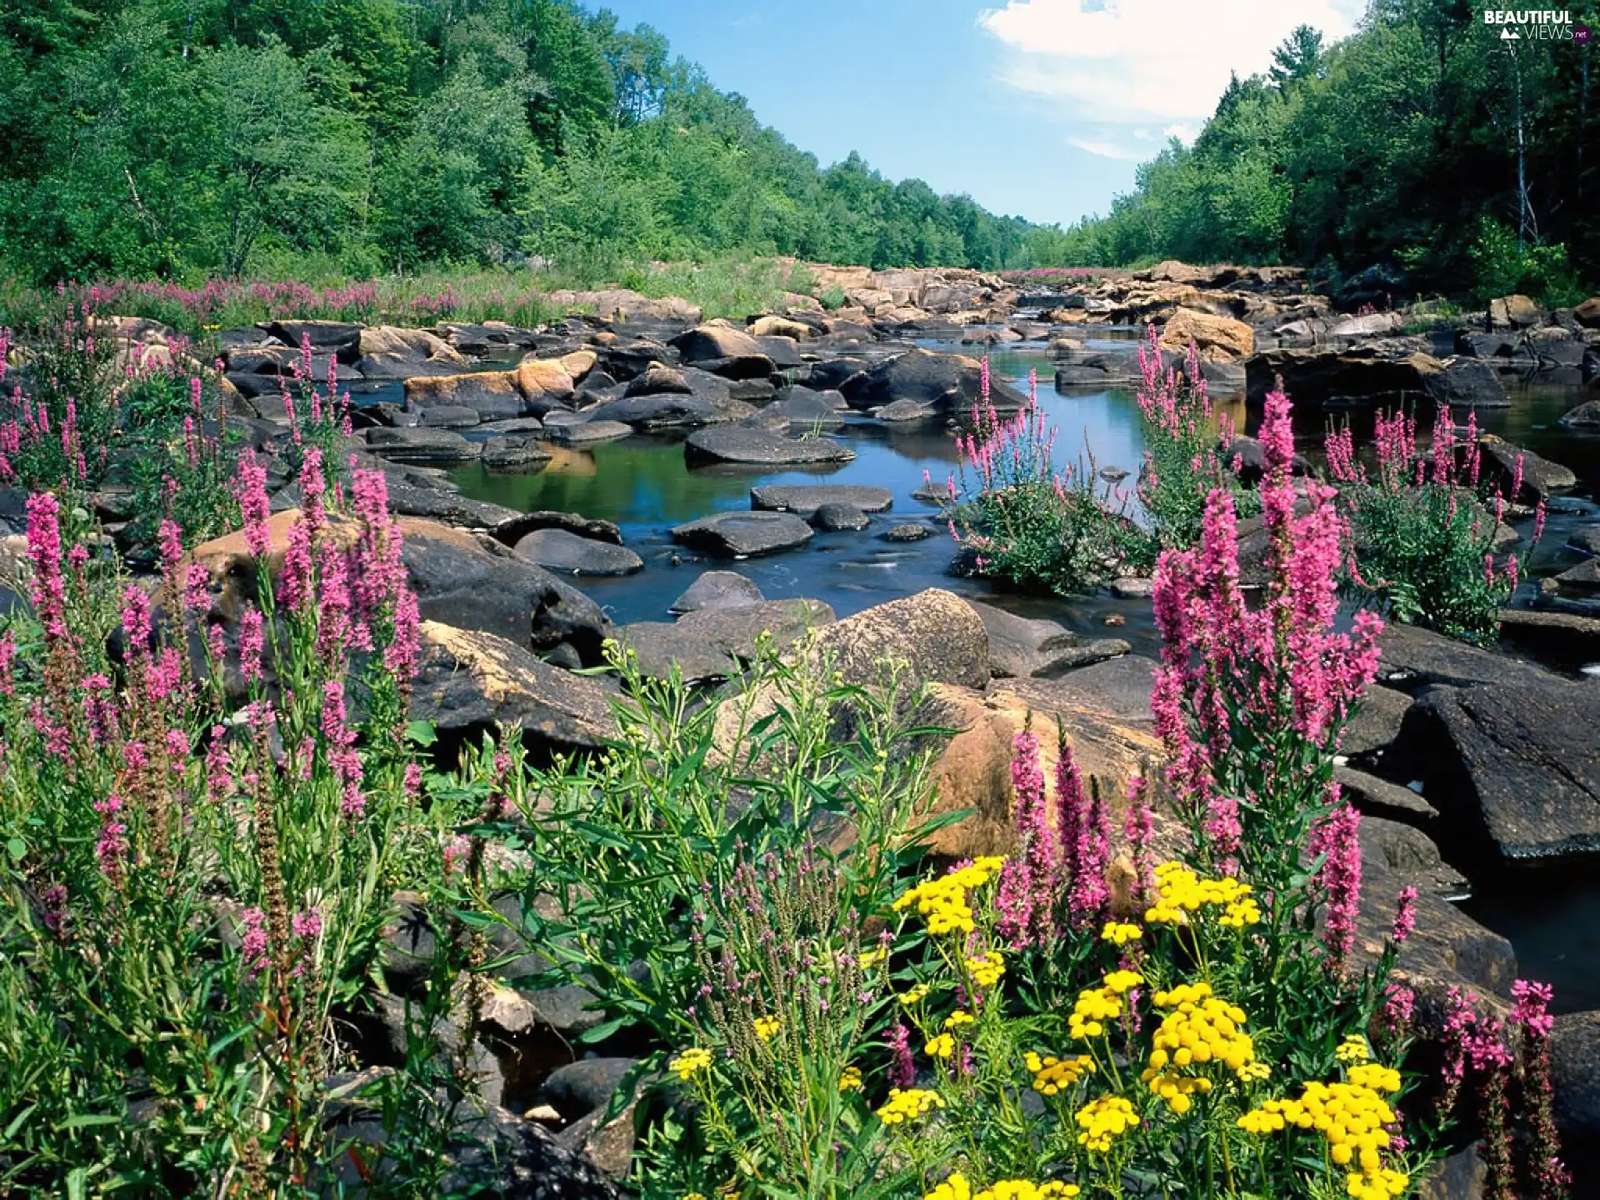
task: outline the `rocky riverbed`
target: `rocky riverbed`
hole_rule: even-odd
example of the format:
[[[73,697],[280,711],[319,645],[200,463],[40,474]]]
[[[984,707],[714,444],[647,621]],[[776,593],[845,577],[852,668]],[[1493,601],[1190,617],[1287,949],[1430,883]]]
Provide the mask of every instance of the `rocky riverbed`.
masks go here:
[[[1338,307],[1288,268],[1159,268],[1043,289],[966,271],[819,270],[817,290],[844,300],[830,311],[808,296],[744,322],[704,321],[690,306],[616,291],[559,298],[581,312],[541,329],[443,323],[427,329],[286,320],[218,334],[232,427],[274,463],[288,436],[279,390],[309,346],[312,376],[354,393],[350,454],[385,471],[426,625],[413,716],[436,722],[446,747],[483,728],[517,722],[540,753],[595,749],[611,732],[607,684],[574,670],[599,664],[608,637],[634,649],[643,670],[714,686],[740,671],[765,633],[782,646],[819,627],[854,672],[893,652],[931,689],[934,722],[961,730],[935,764],[941,805],[978,814],[939,836],[952,857],[998,849],[1009,827],[1008,740],[1030,712],[1062,719],[1085,767],[1114,794],[1155,745],[1148,696],[1154,646],[1146,587],[1137,579],[1081,601],[1028,601],[946,574],[952,554],[939,500],[957,463],[952,436],[977,398],[981,354],[992,354],[997,407],[1023,405],[1029,369],[1037,372],[1063,461],[1092,447],[1097,468],[1137,472],[1141,450],[1131,385],[1139,328],[1153,322],[1173,357],[1195,342],[1214,392],[1244,428],[1273,378],[1283,377],[1309,436],[1327,416],[1423,399],[1477,414],[1489,469],[1507,473],[1518,448],[1528,452],[1517,504],[1550,503],[1551,527],[1497,648],[1477,649],[1404,626],[1386,632],[1379,681],[1345,745],[1339,779],[1364,814],[1368,940],[1379,941],[1396,891],[1409,882],[1422,892],[1420,929],[1399,963],[1428,1002],[1460,984],[1503,999],[1518,972],[1557,981],[1558,1104],[1574,1166],[1588,1174],[1600,1118],[1600,1001],[1583,948],[1600,896],[1586,880],[1600,849],[1600,757],[1589,737],[1600,712],[1600,508],[1600,298],[1557,312],[1511,296],[1458,320]],[[616,1147],[597,1144],[596,1115],[620,1070],[611,1056],[572,1062],[564,1041],[583,1028],[582,997],[507,992],[502,1091],[550,1109],[570,1144],[616,1163]],[[183,354],[178,338],[150,321],[117,323],[131,354]],[[204,546],[197,554],[224,581],[246,554],[238,534]],[[0,523],[20,534],[23,497],[0,491]],[[99,505],[112,529],[127,516],[125,495],[108,488]],[[299,500],[281,466],[273,478],[284,524]]]

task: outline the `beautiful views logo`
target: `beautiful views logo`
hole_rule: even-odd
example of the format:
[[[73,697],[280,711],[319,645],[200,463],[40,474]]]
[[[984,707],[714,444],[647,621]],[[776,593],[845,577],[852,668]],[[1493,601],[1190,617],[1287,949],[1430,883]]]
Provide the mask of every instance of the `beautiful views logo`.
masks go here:
[[[1483,16],[1485,25],[1500,26],[1501,41],[1538,40],[1575,40],[1575,30],[1569,10],[1514,10],[1484,9]],[[1588,30],[1584,29],[1583,41],[1587,41]]]

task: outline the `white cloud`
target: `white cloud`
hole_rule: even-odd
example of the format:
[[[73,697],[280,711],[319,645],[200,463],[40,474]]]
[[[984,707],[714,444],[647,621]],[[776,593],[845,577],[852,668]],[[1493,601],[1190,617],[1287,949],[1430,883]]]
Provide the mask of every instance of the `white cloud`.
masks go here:
[[[1110,141],[1076,137],[1067,138],[1069,145],[1096,156],[1121,161],[1139,161],[1153,156],[1148,150],[1130,149]]]
[[[984,11],[978,22],[1010,51],[999,77],[1018,90],[1062,101],[1067,117],[1081,114],[1098,123],[1163,123],[1180,138],[1210,115],[1233,69],[1243,76],[1266,69],[1273,49],[1295,26],[1305,22],[1321,30],[1327,43],[1351,33],[1365,0],[1222,0],[1216,4],[1194,0],[1008,0],[1003,7]]]
[[[1185,122],[1178,122],[1166,126],[1162,131],[1162,137],[1167,138],[1176,138],[1185,143],[1191,142],[1197,135],[1198,130],[1195,125]]]

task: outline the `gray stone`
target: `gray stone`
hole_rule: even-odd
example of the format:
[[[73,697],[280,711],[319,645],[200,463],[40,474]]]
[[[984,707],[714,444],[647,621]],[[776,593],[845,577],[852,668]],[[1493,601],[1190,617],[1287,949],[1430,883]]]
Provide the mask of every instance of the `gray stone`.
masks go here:
[[[566,444],[594,444],[630,436],[634,431],[630,425],[614,420],[591,420],[579,423],[551,425],[547,424],[546,435],[549,440]]]
[[[764,512],[733,512],[713,515],[675,526],[671,531],[675,540],[713,554],[731,557],[743,557],[771,553],[800,546],[811,539],[813,531],[806,521],[790,513]]]
[[[637,554],[623,546],[584,537],[564,529],[548,528],[531,531],[520,539],[514,547],[518,555],[549,570],[584,576],[615,576],[631,574],[643,569],[644,562]]]
[[[843,463],[854,459],[854,452],[835,442],[820,438],[793,439],[755,429],[723,426],[695,431],[685,442],[685,457],[690,464],[721,463],[771,466]]]
[[[868,515],[854,505],[838,502],[829,502],[819,506],[810,514],[809,521],[814,528],[823,531],[857,531],[866,528],[870,522]]]
[[[722,570],[710,570],[702,573],[669,607],[668,611],[678,615],[705,609],[734,607],[760,602],[765,598],[755,583],[737,572]]]
[[[445,463],[466,462],[478,458],[481,452],[480,446],[451,431],[440,429],[376,427],[366,430],[366,444],[373,453],[398,461],[416,463]]]
[[[549,463],[552,456],[540,446],[535,438],[528,436],[496,436],[485,442],[482,448],[481,459],[485,469],[498,472],[527,471],[531,469],[540,469]]]
[[[867,485],[799,484],[771,484],[752,488],[750,493],[751,507],[758,510],[788,511],[806,517],[825,504],[847,504],[866,513],[883,512],[892,506],[892,495],[888,489]]]
[[[931,536],[932,532],[927,526],[909,523],[904,523],[893,526],[882,535],[885,541],[901,543],[919,541]]]

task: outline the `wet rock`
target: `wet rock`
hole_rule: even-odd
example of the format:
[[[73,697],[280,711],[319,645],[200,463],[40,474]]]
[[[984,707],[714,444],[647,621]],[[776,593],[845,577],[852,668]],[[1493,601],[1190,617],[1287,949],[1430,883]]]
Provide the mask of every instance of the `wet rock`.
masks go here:
[[[542,529],[560,529],[587,539],[621,545],[623,541],[620,527],[613,522],[558,510],[532,510],[516,513],[514,519],[494,532],[498,540],[511,547],[527,533]]]
[[[418,411],[416,424],[425,427],[444,428],[449,429],[470,428],[481,424],[480,415],[474,408],[458,405],[442,404],[425,408]]]
[[[736,512],[713,515],[678,525],[671,530],[675,540],[713,554],[731,557],[744,557],[771,553],[796,547],[810,540],[813,531],[806,521],[790,513],[764,512]]]
[[[1036,677],[1054,678],[1109,659],[1129,654],[1132,648],[1130,643],[1120,638],[1102,638],[1083,641],[1060,650],[1034,672]]]
[[[496,472],[526,471],[540,469],[550,461],[552,456],[542,448],[533,436],[497,436],[486,441],[482,446],[481,459],[485,469]]]
[[[1600,662],[1600,618],[1567,612],[1520,609],[1501,609],[1500,614],[1500,635],[1502,642],[1523,650],[1555,670],[1574,671]]]
[[[925,525],[905,523],[893,526],[882,535],[885,541],[901,543],[919,541],[931,536],[932,531]]]
[[[1112,581],[1109,587],[1112,595],[1120,599],[1148,599],[1153,595],[1154,585],[1152,579],[1137,577],[1122,577]]]
[[[818,391],[799,386],[792,386],[783,390],[761,414],[772,421],[781,420],[788,425],[802,428],[839,425],[843,420],[839,410],[846,407],[842,394],[834,390]]]
[[[1581,731],[1592,730],[1600,716],[1600,691],[1547,674],[1544,678],[1504,678],[1490,685],[1429,688],[1408,713],[1401,737],[1423,765],[1424,795],[1440,810],[1452,833],[1506,861],[1586,859],[1600,851],[1600,747]]]
[[[892,495],[888,489],[866,485],[801,484],[772,484],[753,487],[750,492],[751,508],[758,510],[786,511],[807,517],[826,504],[847,504],[866,513],[883,512],[892,506]]]
[[[679,615],[706,609],[736,607],[760,602],[765,599],[759,587],[752,581],[737,572],[722,570],[711,570],[703,573],[670,605],[668,611]]]
[[[549,570],[583,576],[616,576],[632,574],[644,568],[643,560],[630,549],[610,542],[590,539],[564,529],[546,528],[532,531],[519,540],[513,548],[519,556]]]
[[[970,599],[966,602],[980,616],[988,636],[991,674],[995,677],[1029,676],[1049,662],[1056,653],[1076,646],[1079,638],[1057,622],[1018,616],[988,603]]]
[[[760,430],[734,427],[715,427],[696,431],[685,441],[685,456],[691,465],[702,463],[722,463],[760,465],[795,465],[841,463],[854,459],[854,452],[835,442],[821,438],[796,439],[783,437]]]
[[[482,446],[468,441],[459,434],[441,429],[374,427],[366,431],[366,444],[372,452],[395,461],[415,464],[432,463],[457,463],[471,461],[480,456]]]
[[[430,721],[440,732],[456,736],[519,725],[525,741],[545,751],[599,750],[616,732],[608,691],[592,679],[548,665],[524,648],[492,634],[458,629],[432,621],[423,621],[418,673],[414,682],[410,713],[412,719]]]
[[[1549,674],[1523,662],[1414,626],[1390,622],[1379,637],[1380,657],[1377,679],[1387,686],[1412,693],[1430,684],[1464,686],[1479,683],[1494,683],[1511,678],[1528,679],[1536,682],[1550,678]]]
[[[926,420],[934,415],[931,410],[910,399],[899,399],[881,407],[871,410],[871,415],[877,420],[890,423],[906,423]]]
[[[352,362],[359,358],[362,326],[356,323],[326,320],[273,320],[258,326],[271,336],[290,346],[299,347],[303,338],[308,340],[314,353],[338,355],[346,361]]]
[[[1578,405],[1564,414],[1559,419],[1559,423],[1564,426],[1585,431],[1600,431],[1600,400],[1590,400]]]
[[[1454,358],[1445,363],[1441,370],[1424,374],[1425,390],[1436,403],[1455,408],[1478,409],[1509,407],[1510,401],[1497,371],[1487,363],[1475,358]]]
[[[735,400],[722,381],[716,381],[721,387],[697,386],[692,392],[664,392],[626,396],[606,401],[586,411],[591,420],[619,422],[641,430],[695,428],[725,424],[746,419],[756,411],[742,400]]]
[[[870,522],[869,516],[854,505],[841,502],[830,502],[817,506],[810,515],[809,522],[816,530],[829,532],[846,531],[856,531],[866,528]]]
[[[590,420],[549,426],[546,431],[547,440],[569,445],[586,445],[615,440],[632,435],[635,431],[629,424],[613,420]]]
[[[1461,896],[1467,892],[1467,879],[1444,862],[1439,849],[1432,839],[1412,824],[1376,816],[1363,816],[1358,827],[1363,868],[1381,867],[1385,874],[1405,880],[1422,892],[1428,892],[1442,899]]]
[[[463,528],[482,528],[493,533],[521,517],[515,510],[499,505],[466,497],[434,476],[408,470],[390,463],[391,469],[385,472],[390,511],[396,515],[430,519]],[[285,490],[291,493],[295,505],[299,502],[298,484],[292,484]]]
[[[452,409],[464,407],[476,412],[481,420],[505,419],[525,415],[527,408],[514,371],[482,371],[431,377],[422,376],[406,379],[404,387],[407,408],[425,411],[439,407]]]
[[[1374,686],[1368,688],[1354,714],[1345,726],[1339,748],[1340,754],[1365,761],[1379,759],[1397,737],[1406,713],[1414,701],[1410,695],[1390,687]]]
[[[478,432],[506,436],[536,434],[542,432],[544,427],[543,422],[537,417],[525,416],[481,423],[477,428]]]
[[[1568,468],[1493,435],[1482,435],[1478,441],[1481,465],[1486,477],[1485,482],[1492,485],[1498,482],[1507,499],[1515,503],[1533,503],[1576,486],[1578,477]],[[1513,483],[1520,474],[1521,490],[1514,496],[1509,494]]]
[[[1259,405],[1281,375],[1286,391],[1299,408],[1384,404],[1425,391],[1428,379],[1442,369],[1442,363],[1402,339],[1395,343],[1377,342],[1341,350],[1324,347],[1271,349],[1254,355],[1246,362],[1248,401]]]

